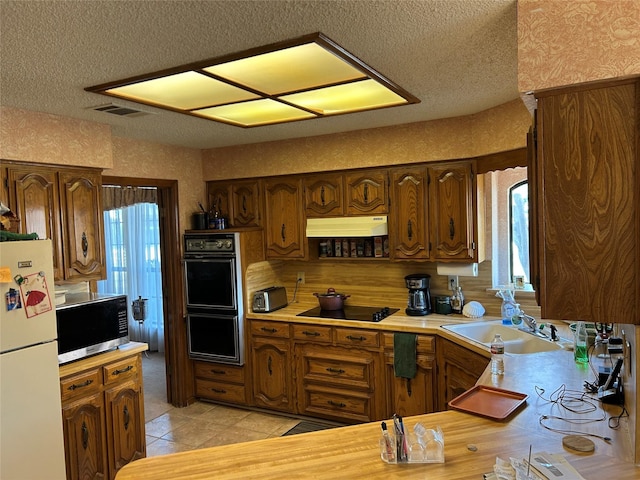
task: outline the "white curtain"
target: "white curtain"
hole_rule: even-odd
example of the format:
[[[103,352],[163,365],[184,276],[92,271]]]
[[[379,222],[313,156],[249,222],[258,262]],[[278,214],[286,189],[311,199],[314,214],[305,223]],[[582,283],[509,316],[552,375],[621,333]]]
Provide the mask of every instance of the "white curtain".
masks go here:
[[[104,215],[107,273],[107,279],[98,283],[98,291],[104,293],[127,294],[129,304],[129,330],[131,340],[148,343],[151,351],[164,351],[164,342],[162,296],[162,281],[161,277],[158,206],[151,203],[136,203],[136,204],[105,211]],[[146,318],[141,323],[132,317],[132,302],[140,297],[146,300]]]

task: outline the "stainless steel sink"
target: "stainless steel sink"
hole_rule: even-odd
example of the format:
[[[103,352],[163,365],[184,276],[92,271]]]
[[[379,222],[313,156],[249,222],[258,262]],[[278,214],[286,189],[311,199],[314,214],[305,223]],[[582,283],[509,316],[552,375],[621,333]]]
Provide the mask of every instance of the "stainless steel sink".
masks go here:
[[[500,334],[505,345],[505,352],[512,354],[525,354],[549,351],[558,350],[563,348],[561,344],[519,329],[515,327],[503,325],[501,321],[485,321],[460,324],[442,325],[443,328],[475,342],[480,343],[489,347],[496,333]]]

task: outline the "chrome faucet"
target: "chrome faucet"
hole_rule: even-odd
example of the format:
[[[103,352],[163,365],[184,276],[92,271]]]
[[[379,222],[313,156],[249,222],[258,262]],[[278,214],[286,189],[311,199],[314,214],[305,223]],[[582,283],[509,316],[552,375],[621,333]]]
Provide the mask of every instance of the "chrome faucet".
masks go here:
[[[518,316],[521,320],[528,328],[532,333],[538,333],[537,324],[537,322],[535,318],[529,315],[525,314],[525,312],[521,310]]]

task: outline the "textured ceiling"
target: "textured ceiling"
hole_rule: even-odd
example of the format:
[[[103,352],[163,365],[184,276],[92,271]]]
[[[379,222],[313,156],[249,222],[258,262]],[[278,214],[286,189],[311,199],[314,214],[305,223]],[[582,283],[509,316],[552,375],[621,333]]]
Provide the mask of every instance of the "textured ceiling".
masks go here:
[[[516,0],[233,0],[168,1],[122,0],[98,1],[22,1],[0,0],[0,101],[2,105],[55,114],[112,125],[113,135],[197,148],[208,148],[326,134],[472,114],[518,98],[517,75]],[[245,129],[144,106],[139,107],[155,114],[134,118],[122,118],[88,109],[112,101],[109,97],[83,91],[86,87],[215,57],[320,31],[421,100],[419,104],[272,126]],[[138,106],[126,101],[116,101],[124,106]]]

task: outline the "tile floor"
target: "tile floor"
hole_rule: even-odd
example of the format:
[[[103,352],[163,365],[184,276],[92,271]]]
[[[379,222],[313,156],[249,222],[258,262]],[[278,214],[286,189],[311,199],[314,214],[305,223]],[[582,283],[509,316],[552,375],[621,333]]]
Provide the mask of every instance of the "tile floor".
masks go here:
[[[299,423],[297,419],[234,408],[203,402],[197,402],[185,408],[177,408],[166,402],[165,370],[163,353],[151,352],[143,356],[143,373],[145,404],[147,457],[183,451],[280,436]]]

